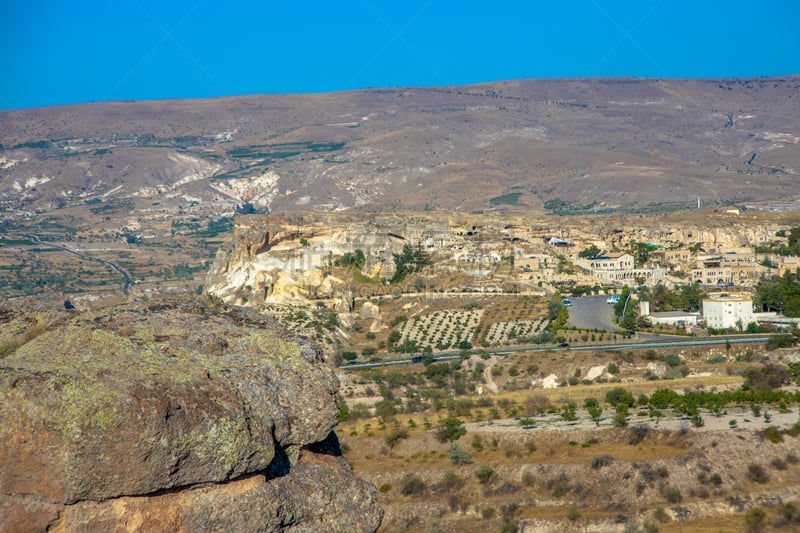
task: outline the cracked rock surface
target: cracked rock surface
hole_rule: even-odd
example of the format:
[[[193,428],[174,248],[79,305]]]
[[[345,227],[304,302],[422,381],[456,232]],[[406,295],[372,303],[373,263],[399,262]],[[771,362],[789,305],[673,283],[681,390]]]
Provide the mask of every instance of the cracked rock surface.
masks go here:
[[[0,505],[0,531],[211,531],[375,531],[382,517],[373,487],[355,478],[343,458],[333,429],[337,419],[337,380],[316,349],[303,340],[286,334],[270,318],[237,308],[213,305],[201,298],[180,298],[134,304],[77,315],[25,342],[0,363]]]

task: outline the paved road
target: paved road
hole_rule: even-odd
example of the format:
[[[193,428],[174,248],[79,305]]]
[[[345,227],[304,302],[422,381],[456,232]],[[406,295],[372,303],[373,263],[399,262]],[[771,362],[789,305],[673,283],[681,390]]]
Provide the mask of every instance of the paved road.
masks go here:
[[[480,349],[472,349],[469,353],[487,352],[491,354],[504,356],[518,351],[537,351],[535,352],[598,350],[610,351],[675,347],[710,346],[715,345],[765,343],[769,338],[764,336],[743,335],[705,337],[701,339],[696,338],[668,336],[654,336],[650,335],[644,340],[613,343],[601,343],[577,344],[567,347],[557,347],[553,345],[538,345],[534,344],[497,347],[484,350]],[[383,366],[412,364],[412,354],[399,355],[383,357],[377,357],[368,362],[355,362],[341,366],[340,369],[349,370],[372,368],[378,368]],[[441,352],[433,353],[434,361],[441,362],[461,359],[461,355],[455,349]]]
[[[108,266],[119,273],[123,278],[123,282],[122,291],[126,296],[130,287],[133,282],[128,272],[117,264],[111,261],[93,256],[87,253],[70,248],[60,244],[40,240],[38,236],[34,235],[27,235],[34,243],[57,248],[69,253],[85,259],[102,263]]]
[[[569,298],[573,305],[568,308],[569,314],[568,324],[583,329],[600,329],[612,331],[619,329],[612,323],[613,311],[613,305],[606,303],[608,296],[586,296],[574,298]]]

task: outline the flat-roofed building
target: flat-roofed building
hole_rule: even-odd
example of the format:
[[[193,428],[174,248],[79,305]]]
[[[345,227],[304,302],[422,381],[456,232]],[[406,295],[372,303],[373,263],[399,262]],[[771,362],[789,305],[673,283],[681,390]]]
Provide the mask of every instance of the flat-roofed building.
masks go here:
[[[703,300],[703,316],[708,327],[719,329],[725,329],[743,327],[754,321],[752,297],[748,294],[740,293],[726,293]]]

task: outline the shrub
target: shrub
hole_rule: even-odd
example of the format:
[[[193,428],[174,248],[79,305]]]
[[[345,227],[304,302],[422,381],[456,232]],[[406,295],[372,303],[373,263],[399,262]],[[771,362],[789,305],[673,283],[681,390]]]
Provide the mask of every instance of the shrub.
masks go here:
[[[483,507],[480,511],[482,518],[487,520],[493,518],[496,512],[495,508],[489,507]]]
[[[765,529],[766,521],[766,515],[765,511],[758,507],[754,507],[745,514],[745,531],[748,533],[755,533],[763,531]]]
[[[632,427],[628,430],[628,443],[631,445],[636,445],[640,443],[650,434],[651,430],[650,426],[645,424],[639,424]]]
[[[780,430],[773,426],[769,426],[761,432],[762,436],[768,440],[773,443],[778,443],[783,441],[783,436]]]
[[[387,434],[384,438],[385,444],[391,449],[397,446],[401,440],[408,438],[409,434],[408,430],[404,427],[401,426],[394,429]]]
[[[613,461],[613,457],[607,454],[600,456],[594,457],[591,462],[591,467],[596,470],[601,468],[607,466],[611,465]]]
[[[745,382],[743,387],[756,391],[764,391],[778,388],[785,383],[790,383],[789,373],[785,367],[774,364],[766,364],[759,368],[753,368],[749,369],[744,372]]]
[[[669,353],[671,354],[667,354],[662,358],[665,364],[670,367],[677,367],[681,361],[680,356],[674,353]]]
[[[768,473],[765,468],[761,465],[756,463],[751,463],[747,469],[747,478],[751,481],[762,484],[769,482],[770,477]]]
[[[474,435],[474,436],[471,443],[472,448],[477,452],[478,452],[482,451],[484,447],[483,444],[482,440],[479,435]]]
[[[527,486],[529,487],[534,485],[536,480],[534,474],[529,471],[525,471],[522,476],[522,483]]]
[[[653,517],[658,521],[662,523],[666,523],[672,520],[669,515],[662,507],[658,507],[653,513]]]
[[[378,490],[382,493],[387,493],[391,490],[392,486],[390,483],[385,483],[381,485]]]
[[[451,442],[449,453],[452,464],[457,465],[463,465],[472,463],[471,457],[467,451],[456,442]]]
[[[579,510],[575,505],[572,505],[568,507],[567,514],[567,518],[571,521],[573,522],[580,518],[581,514]]]
[[[771,336],[765,344],[765,350],[774,350],[780,348],[788,348],[793,346],[797,343],[797,339],[791,334],[783,333],[785,334],[775,334]]]
[[[7,341],[9,342],[0,343],[0,360],[14,353],[19,346],[19,343],[12,341]]]
[[[682,499],[682,495],[678,487],[666,484],[662,484],[659,489],[661,494],[669,503],[673,504],[677,504],[681,503]]]
[[[489,485],[497,479],[497,474],[491,466],[487,465],[482,465],[475,470],[475,475],[481,485]]]
[[[427,490],[424,481],[419,477],[410,473],[405,476],[401,482],[401,486],[400,490],[403,495],[410,496],[423,496]]]
[[[789,501],[778,505],[777,510],[780,516],[780,518],[774,525],[778,527],[785,525],[800,523],[800,511],[797,504],[793,501]]]
[[[512,519],[515,516],[519,509],[519,504],[513,502],[505,505],[502,505],[500,509],[503,519],[506,520]]]
[[[785,461],[779,458],[776,458],[771,461],[771,466],[777,470],[787,470],[788,467]]]
[[[464,480],[458,476],[454,471],[446,471],[443,475],[442,480],[432,486],[432,490],[436,493],[448,493],[460,489],[464,484]]]
[[[501,529],[501,533],[518,533],[519,529],[519,525],[516,520],[510,519],[504,519]]]

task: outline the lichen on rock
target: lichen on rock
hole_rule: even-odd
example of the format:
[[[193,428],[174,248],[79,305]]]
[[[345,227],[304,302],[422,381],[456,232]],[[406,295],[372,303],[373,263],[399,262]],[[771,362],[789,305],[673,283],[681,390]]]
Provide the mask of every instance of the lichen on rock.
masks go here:
[[[243,491],[243,501],[255,510],[268,504],[259,498],[290,497],[295,507],[290,516],[279,516],[283,507],[247,514],[259,530],[312,530],[322,516],[298,513],[302,494],[286,494],[309,469],[298,466],[300,450],[331,437],[337,418],[336,393],[339,386],[331,368],[324,364],[319,351],[300,338],[290,336],[266,316],[192,297],[129,305],[80,315],[26,342],[0,362],[0,434],[0,491],[7,497],[0,509],[0,522],[14,523],[15,530],[43,531],[49,526],[57,530],[113,529],[121,525],[120,508],[135,510],[141,520],[127,523],[126,530],[146,531],[165,501],[178,509],[171,515],[177,530],[197,531],[237,526],[231,510],[209,502],[258,479],[257,490]],[[330,506],[341,505],[339,493],[363,502],[354,511],[363,530],[374,530],[381,521],[373,487],[355,479],[342,459],[316,481],[332,491]],[[344,515],[341,530],[350,530],[354,522]]]

